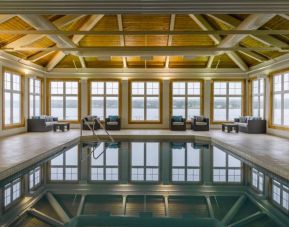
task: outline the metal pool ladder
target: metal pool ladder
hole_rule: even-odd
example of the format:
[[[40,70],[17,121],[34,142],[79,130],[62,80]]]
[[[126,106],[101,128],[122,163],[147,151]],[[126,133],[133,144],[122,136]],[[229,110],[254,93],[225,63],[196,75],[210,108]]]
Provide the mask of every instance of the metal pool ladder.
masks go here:
[[[84,117],[81,121],[81,135],[82,137],[83,126],[85,123],[93,134],[93,136],[96,136],[98,140],[99,140],[98,136],[96,134],[94,128],[95,122],[94,120],[91,128],[91,126],[86,120]],[[114,139],[113,138],[106,129],[102,123],[99,119],[100,118],[96,118],[96,120],[104,131],[105,131],[111,142],[114,142]]]

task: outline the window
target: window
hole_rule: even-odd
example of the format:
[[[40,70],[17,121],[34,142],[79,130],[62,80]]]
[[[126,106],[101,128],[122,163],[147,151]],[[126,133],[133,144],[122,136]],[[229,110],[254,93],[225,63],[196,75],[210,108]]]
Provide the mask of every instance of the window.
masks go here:
[[[4,103],[4,108],[3,112],[4,116],[4,129],[5,127],[22,126],[23,124],[23,98],[22,91],[23,93],[22,79],[21,75],[13,72],[7,71],[5,71],[4,76],[4,95],[3,99]]]
[[[155,122],[159,123],[161,120],[161,93],[161,82],[150,81],[144,82],[146,81],[141,81],[137,82],[131,82],[131,92],[130,103],[131,107],[130,112],[130,120],[133,122]]]
[[[273,180],[272,187],[272,198],[275,203],[280,206],[288,212],[289,210],[289,188],[286,186],[275,180]]]
[[[119,148],[117,143],[100,143],[96,148],[92,148],[91,159],[91,180],[94,181],[118,181],[119,179]]]
[[[119,82],[117,81],[90,81],[90,114],[92,115],[96,115],[102,120],[110,115],[119,115]]]
[[[259,171],[254,168],[252,168],[252,181],[251,183],[253,188],[259,192],[263,192],[264,186],[264,175],[263,173]]]
[[[198,81],[176,81],[172,82],[172,115],[175,116],[181,116],[187,119],[190,119],[194,117],[194,116],[198,116],[202,115],[202,108],[201,110],[202,102],[202,82]]]
[[[36,189],[39,185],[40,187],[41,179],[41,169],[40,167],[36,167],[36,168],[30,171],[29,174],[29,189],[32,190]]]
[[[243,94],[242,88],[243,86],[241,81],[228,81],[230,82],[222,81],[214,81],[213,84],[213,114],[212,118],[214,122],[216,122],[233,121],[235,117],[236,118],[241,116],[242,114],[242,92]]]
[[[41,85],[42,87],[42,83],[41,79],[33,78],[29,78],[29,115],[30,119],[32,116],[40,116],[41,114],[41,96],[42,90]]]
[[[21,188],[21,179],[19,178],[4,186],[4,207],[8,207],[10,205],[15,201],[20,198],[20,197],[22,193]]]
[[[228,154],[225,152],[214,146],[213,149],[213,182],[222,183],[229,182],[236,183],[240,183],[241,181],[241,161]]]
[[[199,182],[200,180],[200,161],[201,163],[200,154],[200,149],[196,149],[194,148],[192,143],[173,143],[172,146],[172,181],[175,182]]]
[[[74,146],[74,147],[61,154],[54,158],[50,161],[50,180],[53,181],[77,181],[78,179],[78,146]]]
[[[50,114],[55,117],[58,117],[58,120],[73,121],[79,121],[80,116],[79,115],[80,102],[79,91],[79,82],[77,81],[51,81],[50,84]]]
[[[252,115],[255,116],[264,118],[264,95],[265,93],[264,78],[259,78],[261,79],[256,79],[252,80],[252,95],[251,99],[252,107]]]
[[[272,117],[273,117],[272,121],[273,125],[289,127],[289,76],[289,72],[282,74],[274,75],[272,79],[272,87],[273,91],[272,104],[271,109],[272,107]]]
[[[157,142],[132,142],[131,145],[131,180],[134,181],[159,181],[159,150],[160,144]]]

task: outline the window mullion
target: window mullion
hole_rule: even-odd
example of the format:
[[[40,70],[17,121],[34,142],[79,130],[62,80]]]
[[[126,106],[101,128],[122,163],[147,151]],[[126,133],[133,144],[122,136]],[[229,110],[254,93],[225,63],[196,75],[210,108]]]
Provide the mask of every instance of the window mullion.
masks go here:
[[[106,98],[107,100],[106,87],[107,83],[105,81],[104,84],[104,97],[103,95],[104,105],[103,111],[104,121],[106,117],[106,111],[107,113],[106,108]]]
[[[188,94],[187,96],[188,92],[188,84],[189,83],[185,82],[185,117],[187,121],[188,117]]]
[[[226,85],[226,121],[229,121],[229,82],[227,82]]]
[[[144,82],[144,119],[146,122],[147,118],[147,84],[148,83]]]

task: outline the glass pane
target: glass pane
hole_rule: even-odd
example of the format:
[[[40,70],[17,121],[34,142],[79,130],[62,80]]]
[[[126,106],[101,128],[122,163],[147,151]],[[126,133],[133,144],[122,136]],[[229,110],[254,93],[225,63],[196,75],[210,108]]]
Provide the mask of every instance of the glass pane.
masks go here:
[[[229,82],[229,95],[241,95],[242,93],[242,82]]]
[[[13,121],[14,125],[16,123],[21,123],[21,99],[20,94],[15,94],[14,92],[13,97]]]
[[[226,95],[227,91],[226,92],[227,84],[226,82],[214,82],[214,94],[217,95]]]
[[[176,149],[172,148],[172,166],[176,167],[180,167],[185,166],[185,150],[184,148],[178,149]]]
[[[64,90],[63,92],[63,86],[64,82],[51,82],[51,94],[63,94]]]
[[[63,159],[63,154],[61,154],[57,156],[51,160],[51,165],[54,165],[52,166],[57,165],[63,165],[64,164]]]
[[[41,100],[39,95],[36,95],[35,98],[35,116],[39,116],[41,113]]]
[[[226,167],[226,153],[223,151],[215,147],[213,147],[213,167]]]
[[[187,83],[188,89],[187,94],[190,95],[200,95],[200,82],[189,82]]]
[[[193,148],[191,143],[187,143],[187,166],[190,167],[199,167],[200,165],[200,151],[199,149],[195,149]]]
[[[195,116],[200,116],[200,98],[198,97],[188,97],[188,107],[187,111],[188,111],[187,115],[187,119],[190,119],[194,117]]]
[[[53,96],[51,98],[51,115],[54,117],[58,117],[58,120],[63,120],[63,107],[64,109],[63,102],[63,97]]]
[[[228,166],[231,167],[241,167],[241,161],[230,155],[228,155]]]
[[[78,165],[78,146],[75,146],[72,148],[67,151],[66,150],[65,157],[66,163],[64,164],[69,165]]]
[[[144,97],[132,97],[132,117],[131,115],[132,120],[145,120],[144,117]]]
[[[289,126],[289,93],[285,93],[284,96],[284,115],[283,113],[284,119],[284,125]]]
[[[20,82],[21,84],[21,79],[19,75],[13,75],[13,90],[16,91],[20,91],[21,89]]]
[[[274,94],[273,99],[274,103],[273,101],[273,123],[276,124],[281,124],[281,94]]]
[[[148,82],[146,83],[147,95],[158,95],[159,93],[159,82]]]
[[[185,97],[173,97],[173,98],[172,102],[173,100],[172,106],[173,104],[172,111],[173,116],[180,116],[185,117]]]
[[[104,93],[104,82],[91,82],[91,94],[103,95]]]
[[[132,156],[131,160],[132,166],[144,166],[144,143],[142,142],[132,142],[131,145],[131,156]]]
[[[289,73],[285,74],[284,75],[284,90],[287,91],[289,90]]]
[[[254,80],[253,83],[253,95],[259,94],[259,80]]]
[[[106,151],[106,165],[113,166],[118,166],[118,148],[107,148]]]
[[[33,78],[29,78],[29,93],[34,93],[34,79]]]
[[[100,143],[100,144],[96,149],[92,149],[95,151],[93,153],[92,151],[91,158],[91,165],[94,166],[103,166],[104,164],[104,143]]]
[[[173,95],[185,95],[185,82],[173,82]]]
[[[258,116],[263,117],[264,117],[264,96],[262,96],[264,95],[260,96],[260,115]]]
[[[29,95],[29,116],[30,114],[29,118],[30,117],[34,116],[34,96],[33,95]]]
[[[264,79],[259,79],[260,87],[260,92],[258,93],[263,94],[264,94],[265,87],[264,84]]]
[[[108,117],[110,115],[119,115],[118,110],[118,97],[107,97],[106,100],[106,117]]]
[[[143,95],[144,93],[144,84],[146,83],[142,82],[132,82],[132,95]]]
[[[65,82],[66,90],[66,94],[78,94],[78,82]]]
[[[146,110],[146,117],[147,119],[145,120],[159,120],[159,98],[157,97],[147,97]]]
[[[106,94],[113,95],[118,95],[118,91],[119,87],[118,89],[119,83],[117,82],[106,82]]]
[[[158,166],[159,164],[159,143],[155,142],[147,142],[146,145],[146,165],[149,166]]]
[[[66,113],[65,120],[77,120],[78,118],[78,97],[68,97],[70,96],[66,97]]]
[[[10,90],[11,88],[11,74],[7,72],[5,72],[5,76],[4,81],[5,85],[5,89]]]
[[[253,111],[253,116],[259,116],[259,100],[258,96],[254,96],[253,99],[252,107]]]
[[[227,120],[232,121],[235,119],[233,118],[237,118],[241,116],[242,110],[242,98],[240,97],[230,97],[229,100],[229,119]]]
[[[94,115],[98,116],[101,120],[104,120],[104,97],[92,97],[91,106],[91,114]]]
[[[39,80],[34,80],[35,86],[35,92],[36,94],[40,94],[41,92],[41,81]]]
[[[4,96],[5,94],[5,124],[9,124],[13,123],[11,121],[11,94],[7,92],[5,92]]]
[[[228,120],[226,118],[226,98],[224,97],[214,97],[214,120],[217,121],[224,121]]]
[[[282,76],[281,75],[277,75],[273,77],[273,86],[274,84],[273,88],[275,88],[272,90],[277,91],[281,91]]]

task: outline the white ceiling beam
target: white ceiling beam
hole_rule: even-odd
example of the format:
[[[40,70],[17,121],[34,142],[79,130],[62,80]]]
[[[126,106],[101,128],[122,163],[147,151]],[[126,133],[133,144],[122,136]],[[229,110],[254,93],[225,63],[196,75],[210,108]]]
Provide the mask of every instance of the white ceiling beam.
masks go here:
[[[93,15],[88,18],[88,19],[80,28],[79,30],[84,31],[88,31],[94,28],[95,26],[101,19],[104,15]],[[63,53],[59,53],[55,55],[53,59],[52,58],[48,64],[47,63],[47,68],[49,71],[53,69],[65,56],[65,54]],[[72,41],[74,45],[78,45],[80,41],[84,38],[84,35],[75,35],[72,37]],[[86,68],[85,60],[84,60],[83,56],[79,56],[79,58],[82,68]]]
[[[233,51],[229,51],[231,52],[226,52],[226,53],[231,60],[242,70],[244,71],[248,71],[249,69],[245,62]]]
[[[207,31],[214,31],[214,29],[205,19],[202,15],[193,14],[189,14],[189,15],[197,24],[202,30]],[[211,35],[208,35],[213,41],[217,46],[221,41],[221,37],[219,35],[213,34],[209,34]]]
[[[175,14],[171,14],[170,20],[169,31],[173,31],[175,26],[175,20],[176,16]],[[168,38],[167,46],[171,46],[172,45],[172,41],[173,39],[172,35],[169,35]],[[169,68],[169,64],[170,58],[169,56],[166,56],[165,65],[166,68]]]
[[[289,20],[289,15],[287,14],[278,14],[285,19]]]
[[[255,53],[255,52],[244,50],[241,50],[237,51],[247,56],[248,57],[249,57],[261,63],[268,60],[268,59],[260,55]]]
[[[47,56],[53,52],[55,51],[50,51],[52,52],[39,52],[27,58],[27,60],[32,62],[36,62],[41,59]]]
[[[0,15],[0,24],[1,24],[7,21],[15,16],[16,15]]]
[[[207,63],[206,68],[209,68],[207,69],[211,68],[214,60],[214,56],[210,56]]]
[[[6,45],[5,47],[10,48],[21,47],[26,46],[43,38],[44,36],[45,38],[45,34],[28,34]],[[52,22],[57,28],[62,28],[78,20],[84,16],[85,15],[66,15]]]
[[[118,29],[119,31],[123,31],[123,24],[122,15],[120,14],[117,15]],[[121,46],[125,46],[125,40],[124,35],[120,35],[120,44]],[[124,68],[127,68],[127,61],[126,57],[122,57],[123,65]]]
[[[270,35],[262,35],[252,34],[248,34],[249,36],[258,41],[266,45],[271,46],[275,46],[281,48],[288,46],[288,44]],[[210,14],[207,15],[210,16],[210,17],[222,23],[223,23],[233,29],[234,28],[238,27],[239,25],[242,21],[232,16],[228,15]]]

